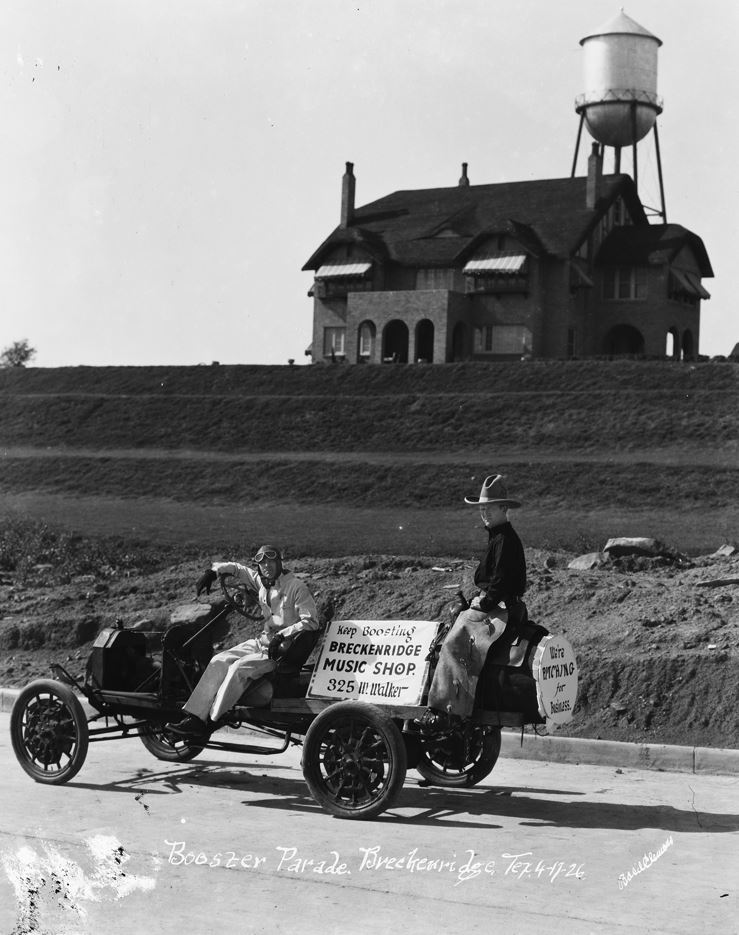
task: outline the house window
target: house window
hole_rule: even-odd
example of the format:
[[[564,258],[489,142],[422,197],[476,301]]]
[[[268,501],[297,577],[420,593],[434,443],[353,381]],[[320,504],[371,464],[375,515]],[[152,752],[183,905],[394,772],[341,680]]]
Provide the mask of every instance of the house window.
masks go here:
[[[475,329],[475,352],[502,355],[518,355],[530,353],[532,345],[532,333],[530,329],[522,325],[484,325]]]
[[[528,289],[528,258],[526,254],[496,254],[491,256],[475,257],[467,261],[463,269],[465,277],[465,293],[490,293],[519,292],[526,293]]]
[[[418,269],[416,273],[416,290],[451,290],[454,286],[454,270],[445,268],[431,268],[427,269]]]
[[[358,356],[361,358],[368,358],[372,356],[373,347],[375,335],[375,330],[374,325],[370,322],[365,322],[360,326],[358,340]]]
[[[669,270],[668,281],[668,298],[694,307],[698,306],[701,298],[710,298],[710,294],[703,288],[698,274],[673,268]]]
[[[607,300],[631,300],[645,298],[646,291],[637,274],[637,267],[623,267],[608,268],[604,271],[603,284],[603,297]]]
[[[493,344],[493,325],[485,325],[475,330],[475,351],[479,353],[488,353],[492,352]]]
[[[630,219],[625,204],[621,198],[618,198],[612,207],[613,217],[613,226],[616,227],[629,225]]]
[[[344,356],[345,352],[345,345],[346,327],[326,327],[324,330],[324,356],[328,357],[332,356]]]
[[[321,265],[315,273],[314,294],[319,298],[346,297],[350,292],[371,291],[373,287],[372,272],[372,263],[365,260],[360,260],[353,262],[346,260],[333,262]]]

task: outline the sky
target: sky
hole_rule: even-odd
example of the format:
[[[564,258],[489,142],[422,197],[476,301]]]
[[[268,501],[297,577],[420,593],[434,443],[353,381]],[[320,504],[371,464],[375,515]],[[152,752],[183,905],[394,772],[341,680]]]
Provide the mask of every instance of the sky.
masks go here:
[[[37,350],[34,366],[243,364],[306,364],[312,325],[311,275],[300,268],[338,222],[344,162],[354,162],[357,206],[398,190],[456,185],[464,161],[472,184],[570,176],[578,125],[573,100],[583,89],[581,38],[619,12],[617,0],[155,0],[5,0],[0,9],[0,349],[24,338]],[[682,224],[703,238],[716,277],[703,282],[713,297],[702,306],[700,353],[728,355],[739,338],[735,293],[739,185],[736,180],[739,5],[732,0],[633,0],[623,11],[660,38],[658,91],[665,101],[659,131],[668,221]],[[639,183],[643,203],[660,204],[652,137],[640,146]],[[576,174],[585,174],[590,140],[584,132]]]

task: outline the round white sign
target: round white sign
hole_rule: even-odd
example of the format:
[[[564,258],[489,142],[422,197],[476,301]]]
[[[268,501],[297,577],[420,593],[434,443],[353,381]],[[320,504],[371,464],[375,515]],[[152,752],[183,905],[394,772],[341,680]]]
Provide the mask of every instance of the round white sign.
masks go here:
[[[533,676],[536,682],[538,707],[541,716],[556,724],[568,722],[572,717],[577,697],[578,679],[577,662],[572,647],[564,637],[557,635],[548,635],[541,640],[535,652],[532,667]]]

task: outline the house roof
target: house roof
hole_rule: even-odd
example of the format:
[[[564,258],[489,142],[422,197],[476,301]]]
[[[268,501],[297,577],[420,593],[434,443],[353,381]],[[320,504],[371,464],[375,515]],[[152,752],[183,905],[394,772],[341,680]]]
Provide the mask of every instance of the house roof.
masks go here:
[[[713,277],[713,272],[707,252],[700,237],[680,225],[674,224],[656,224],[643,227],[618,227],[613,229],[604,241],[596,257],[596,264],[601,265],[620,264],[643,265],[653,265],[667,262],[671,263],[684,247],[690,248],[694,255],[702,277]]]
[[[344,242],[363,242],[376,254],[381,251],[388,260],[402,265],[419,267],[452,266],[465,259],[481,240],[496,233],[510,233],[531,253],[566,257],[574,253],[617,195],[622,194],[637,225],[648,223],[631,178],[625,175],[607,175],[602,177],[601,196],[593,210],[586,207],[586,178],[582,177],[442,188],[398,191],[356,209],[349,228],[337,227],[304,265],[303,270],[317,269],[325,255]]]

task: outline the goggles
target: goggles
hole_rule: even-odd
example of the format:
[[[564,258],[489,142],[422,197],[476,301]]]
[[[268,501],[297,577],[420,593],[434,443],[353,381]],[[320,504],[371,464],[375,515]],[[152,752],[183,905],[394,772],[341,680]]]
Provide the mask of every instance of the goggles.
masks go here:
[[[275,560],[279,558],[279,553],[277,550],[270,548],[260,549],[255,555],[254,559],[258,564],[265,560]]]

